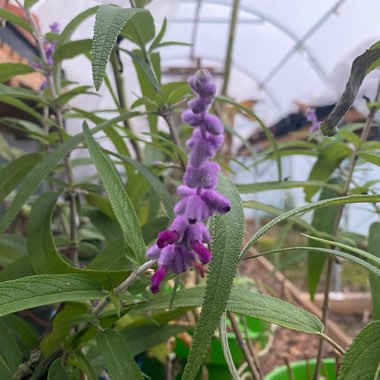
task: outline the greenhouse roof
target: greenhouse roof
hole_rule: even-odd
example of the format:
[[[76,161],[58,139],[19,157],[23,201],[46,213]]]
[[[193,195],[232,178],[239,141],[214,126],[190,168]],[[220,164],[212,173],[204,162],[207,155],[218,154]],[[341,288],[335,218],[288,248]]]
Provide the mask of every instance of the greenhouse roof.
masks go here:
[[[322,102],[321,97],[334,101],[342,90],[347,79],[352,60],[380,36],[380,24],[378,18],[380,3],[374,0],[324,0],[311,2],[302,0],[240,0],[238,19],[234,42],[232,68],[228,94],[240,100],[247,99],[258,99],[257,111],[263,119],[269,122],[294,109],[294,101],[299,100],[309,102]],[[148,6],[156,21],[156,30],[159,30],[164,19],[169,21],[165,41],[179,41],[193,44],[193,46],[168,46],[161,50],[162,61],[164,70],[174,67],[194,67],[199,64],[215,68],[215,72],[223,72],[233,0],[153,0]],[[71,17],[89,7],[106,1],[77,0],[68,7],[66,3],[60,0],[41,0],[35,7],[35,12],[39,15],[44,31],[53,20],[65,25]],[[92,33],[92,22],[85,23],[78,33],[77,38],[90,37]],[[67,63],[65,69],[76,71],[77,63]],[[121,6],[129,6],[129,2],[122,0],[112,2]],[[137,89],[129,88],[136,93]]]

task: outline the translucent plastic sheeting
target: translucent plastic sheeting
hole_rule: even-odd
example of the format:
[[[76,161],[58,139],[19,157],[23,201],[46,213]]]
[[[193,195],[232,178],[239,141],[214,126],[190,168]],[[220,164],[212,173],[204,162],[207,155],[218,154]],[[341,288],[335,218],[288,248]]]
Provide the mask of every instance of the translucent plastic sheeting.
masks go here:
[[[295,109],[294,100],[300,100],[316,104],[336,100],[347,78],[355,48],[359,54],[372,42],[380,36],[380,2],[373,0],[322,0],[313,2],[301,0],[241,0],[233,54],[233,66],[229,89],[229,94],[239,100],[252,98],[260,100],[256,110],[264,120],[270,123],[286,113]],[[165,17],[168,21],[168,29],[165,41],[193,42],[194,24],[196,18],[198,23],[194,48],[173,46],[161,50],[163,66],[167,68],[173,66],[181,66],[188,67],[194,64],[193,58],[200,58],[203,64],[214,67],[219,71],[223,70],[232,5],[233,0],[153,0],[149,7],[157,22],[158,29]],[[34,9],[40,18],[42,27],[46,31],[50,22],[57,21],[63,26],[75,15],[87,8],[100,3],[109,3],[108,1],[82,0],[71,1],[70,5],[62,0],[40,0]],[[91,80],[87,62],[80,63],[75,59],[64,64],[68,77],[87,82]],[[92,37],[93,19],[82,25],[76,34],[75,38]],[[136,80],[132,80],[128,87],[129,92],[138,92]],[[111,1],[121,6],[129,6],[129,2],[125,0]],[[133,74],[127,70],[125,75]],[[340,69],[334,72],[338,64]]]

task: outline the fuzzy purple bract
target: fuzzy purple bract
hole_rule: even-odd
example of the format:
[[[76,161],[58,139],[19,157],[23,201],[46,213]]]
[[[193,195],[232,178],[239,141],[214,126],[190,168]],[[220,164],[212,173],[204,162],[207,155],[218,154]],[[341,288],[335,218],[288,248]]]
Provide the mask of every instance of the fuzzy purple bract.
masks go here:
[[[200,268],[211,260],[211,251],[205,246],[212,238],[204,222],[215,213],[227,213],[231,207],[229,200],[219,193],[215,189],[220,168],[218,164],[210,160],[221,146],[224,140],[224,129],[222,123],[215,115],[209,114],[208,110],[214,99],[216,90],[211,74],[205,70],[199,70],[188,82],[196,97],[188,103],[188,109],[182,113],[182,120],[194,128],[191,138],[187,142],[187,146],[190,150],[188,164],[185,171],[182,184],[176,189],[179,199],[174,209],[175,217],[168,229],[159,233],[156,243],[148,249],[146,256],[150,259],[157,259],[158,268],[152,277],[150,289],[153,293],[159,292],[161,284],[167,274],[171,272],[177,274],[185,272],[189,267],[194,266]]]

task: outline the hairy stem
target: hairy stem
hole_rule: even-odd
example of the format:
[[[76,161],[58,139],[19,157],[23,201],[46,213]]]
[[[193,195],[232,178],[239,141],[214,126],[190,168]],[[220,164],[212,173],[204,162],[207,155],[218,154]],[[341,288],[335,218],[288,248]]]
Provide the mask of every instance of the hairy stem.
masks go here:
[[[139,267],[134,270],[128,278],[114,289],[113,294],[116,296],[121,294],[127,290],[129,286],[137,280],[147,269],[151,268],[156,264],[157,260],[150,260],[145,263]],[[99,315],[100,313],[105,307],[108,303],[108,299],[107,298],[99,302],[98,305],[94,308],[93,313],[95,315]]]

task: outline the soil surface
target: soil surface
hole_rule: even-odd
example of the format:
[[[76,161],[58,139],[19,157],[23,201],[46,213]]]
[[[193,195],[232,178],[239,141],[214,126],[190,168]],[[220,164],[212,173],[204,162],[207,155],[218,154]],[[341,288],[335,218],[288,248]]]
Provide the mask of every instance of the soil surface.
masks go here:
[[[287,329],[280,327],[276,327],[274,334],[273,341],[268,351],[258,359],[263,373],[266,374],[277,367],[293,361],[315,358],[317,354],[319,342],[319,337],[311,334],[307,334]],[[302,305],[293,298],[278,279],[256,260],[248,260],[243,262],[240,268],[240,273],[245,276],[256,281],[260,289],[272,295],[291,303],[302,308]],[[363,316],[359,314],[343,315],[338,315],[330,312],[329,317],[338,324],[347,335],[354,337],[363,325]],[[323,357],[334,357],[339,358],[332,347],[328,343],[324,343]]]

